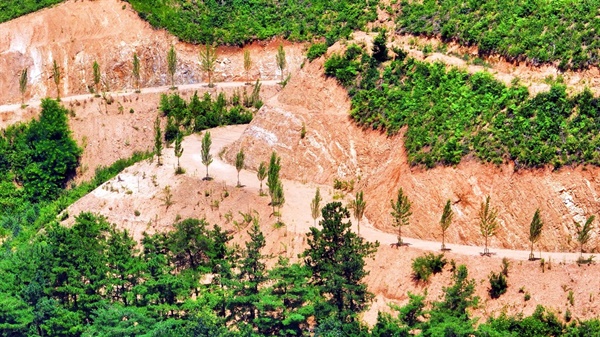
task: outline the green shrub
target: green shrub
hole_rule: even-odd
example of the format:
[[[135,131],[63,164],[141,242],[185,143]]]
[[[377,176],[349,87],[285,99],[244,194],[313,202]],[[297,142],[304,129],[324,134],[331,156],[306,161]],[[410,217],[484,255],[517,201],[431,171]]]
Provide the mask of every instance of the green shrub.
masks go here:
[[[418,281],[427,282],[432,274],[440,273],[443,269],[447,262],[443,254],[436,255],[432,253],[429,253],[423,256],[415,258],[412,262],[413,280]]]
[[[499,297],[507,291],[507,281],[506,277],[502,272],[498,273],[492,272],[489,277],[490,287],[488,291],[491,298],[495,299]]]
[[[315,43],[317,44],[312,44],[309,48],[307,54],[307,58],[311,61],[323,55],[327,52],[327,45],[324,43]]]

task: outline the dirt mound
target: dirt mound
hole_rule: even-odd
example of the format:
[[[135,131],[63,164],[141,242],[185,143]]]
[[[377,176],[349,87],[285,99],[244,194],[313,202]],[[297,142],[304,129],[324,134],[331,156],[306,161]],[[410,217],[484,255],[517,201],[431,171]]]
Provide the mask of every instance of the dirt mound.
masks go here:
[[[546,225],[540,244],[543,250],[568,251],[576,249],[574,220],[580,222],[587,216],[597,213],[599,204],[598,194],[600,190],[599,169],[595,167],[564,168],[558,171],[544,170],[525,170],[515,171],[511,165],[495,167],[467,159],[456,167],[441,167],[431,170],[409,167],[401,135],[390,137],[377,131],[360,129],[348,118],[349,102],[346,92],[331,79],[323,77],[322,59],[313,62],[294,75],[286,88],[266,103],[239,141],[233,144],[225,156],[231,161],[240,147],[260,158],[268,157],[269,152],[275,150],[282,156],[282,173],[286,178],[330,184],[336,179],[355,182],[355,190],[363,190],[368,204],[366,215],[375,227],[394,233],[389,204],[401,186],[413,203],[411,223],[405,230],[406,235],[427,240],[440,240],[439,219],[446,200],[452,200],[455,219],[447,235],[449,242],[479,246],[484,242],[479,233],[477,216],[480,204],[490,194],[493,206],[499,209],[499,231],[491,242],[492,246],[515,249],[527,249],[529,224],[536,208],[540,207]],[[595,233],[587,249],[597,251],[599,242]],[[304,124],[306,132],[305,137],[300,136]],[[251,161],[251,168],[259,164]]]
[[[134,85],[131,74],[133,53],[137,53],[141,62],[141,87],[148,87],[168,84],[166,54],[172,44],[178,52],[178,68],[175,81],[180,84],[201,82],[206,79],[199,66],[198,53],[201,47],[178,42],[176,38],[161,30],[156,30],[139,18],[126,2],[117,0],[79,1],[70,0],[54,7],[30,14],[0,25],[0,68],[8,70],[0,74],[0,104],[20,102],[19,77],[22,69],[28,68],[28,84],[27,99],[55,96],[56,91],[52,76],[52,65],[55,60],[62,70],[61,95],[66,96],[76,94],[89,93],[89,87],[93,86],[92,62],[97,61],[101,67],[102,81],[109,90],[133,89]],[[253,63],[249,78],[265,80],[280,79],[275,60],[276,48],[282,41],[274,40],[248,45]],[[240,48],[224,47],[218,49],[218,59],[215,74],[215,81],[245,80],[243,65],[243,55]],[[304,46],[284,43],[287,62],[286,73],[298,70],[303,59]]]

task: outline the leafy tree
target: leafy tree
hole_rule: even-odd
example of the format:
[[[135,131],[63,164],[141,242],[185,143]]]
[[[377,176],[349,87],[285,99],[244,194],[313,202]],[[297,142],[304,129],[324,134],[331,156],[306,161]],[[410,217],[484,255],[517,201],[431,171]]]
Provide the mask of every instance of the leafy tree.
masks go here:
[[[284,192],[283,187],[281,180],[278,180],[275,188],[273,193],[272,202],[271,202],[273,206],[273,213],[277,215],[278,219],[277,223],[281,224],[281,208],[285,202]],[[276,205],[278,209],[276,213],[275,211],[275,207]]]
[[[317,317],[326,317],[328,313],[332,313],[343,322],[349,322],[355,320],[357,314],[363,310],[372,297],[362,279],[369,273],[364,269],[365,263],[364,259],[373,255],[379,246],[378,242],[374,243],[366,242],[360,237],[351,231],[351,223],[347,220],[351,214],[338,202],[326,204],[322,211],[323,218],[320,222],[322,229],[311,227],[307,237],[308,248],[302,253],[306,266],[311,270],[313,277],[312,283],[319,288],[321,293],[326,299],[327,303],[317,310]]]
[[[529,256],[529,260],[534,260],[534,256],[533,249],[534,244],[540,239],[544,223],[541,218],[539,207],[535,212],[530,225],[529,236],[529,240],[531,244],[531,251]]]
[[[363,192],[361,191],[357,193],[355,200],[351,201],[349,208],[353,210],[352,211],[354,217],[357,221],[357,230],[359,237],[360,235],[360,222],[364,215],[365,210],[366,206],[366,203],[363,198]]]
[[[162,165],[161,161],[163,145],[161,127],[160,117],[157,116],[154,123],[154,151],[157,157],[157,164],[158,166]]]
[[[94,60],[93,67],[93,73],[94,91],[96,92],[96,96],[99,97],[99,94],[97,94],[99,91],[98,87],[100,83],[101,79],[101,76],[100,67],[96,60],[95,62]]]
[[[269,164],[267,172],[267,186],[269,189],[269,194],[273,200],[274,191],[276,187],[279,180],[279,173],[281,168],[280,161],[281,159],[274,150],[271,155]]]
[[[480,206],[480,210],[478,214],[479,220],[480,231],[485,240],[485,246],[483,254],[488,256],[490,253],[488,247],[488,238],[494,236],[496,232],[498,224],[497,223],[497,218],[498,210],[490,206],[490,196],[487,196],[485,202],[482,202]]]
[[[388,59],[387,38],[387,31],[384,29],[382,29],[377,36],[373,39],[372,55],[374,59],[381,63]]]
[[[26,67],[25,69],[23,69],[20,76],[19,85],[21,96],[22,105],[24,106],[25,104],[25,95],[27,88],[28,72]]]
[[[409,200],[407,195],[405,195],[401,187],[398,192],[397,200],[390,200],[392,210],[391,214],[394,219],[393,227],[398,227],[398,245],[400,246],[404,244],[402,240],[402,227],[409,225],[409,219],[412,214],[410,210],[411,206],[411,202]]]
[[[174,149],[174,153],[177,158],[177,166],[176,173],[179,174],[184,172],[180,165],[180,156],[181,158],[183,152],[182,141],[183,137],[181,132],[178,132],[176,138],[175,137]]]
[[[207,74],[208,80],[208,87],[212,88],[214,85],[212,79],[213,74],[216,66],[217,57],[217,53],[216,48],[212,45],[206,44],[204,49],[201,49],[199,56],[201,65],[201,69]]]
[[[53,78],[56,88],[57,94],[57,100],[60,100],[60,88],[61,76],[61,72],[60,68],[57,63],[56,60],[53,60],[53,66],[52,70]]]
[[[247,49],[245,49],[244,52],[244,70],[246,74],[246,83],[244,84],[251,84],[250,82],[249,73],[251,69],[252,65],[252,59],[251,61],[250,51]]]
[[[499,272],[497,273],[491,272],[489,279],[490,285],[490,289],[489,287],[488,292],[491,298],[495,299],[499,298],[502,294],[506,293],[507,286],[507,282],[506,277],[503,273]]]
[[[240,183],[239,176],[240,172],[244,167],[245,156],[244,152],[242,148],[241,147],[239,151],[236,155],[235,165],[237,172],[237,176],[238,180],[237,185],[239,187],[243,186]]]
[[[132,74],[135,81],[136,91],[136,92],[140,92],[140,61],[136,53],[134,53],[133,58],[133,63]]]
[[[442,232],[442,244],[441,249],[442,251],[446,250],[445,241],[445,235],[446,231],[452,222],[453,218],[453,212],[451,206],[451,201],[447,199],[440,221],[440,225]]]
[[[277,66],[281,73],[281,83],[285,82],[284,81],[284,70],[286,67],[286,58],[285,51],[282,44],[280,44],[277,51],[276,58],[276,62]]]
[[[208,169],[209,165],[213,162],[212,154],[210,154],[210,150],[212,143],[211,136],[210,132],[206,131],[204,135],[202,140],[201,151],[202,164],[206,166],[206,176],[203,180],[210,180],[210,178],[208,174]]]
[[[320,189],[317,187],[314,198],[312,199],[311,204],[311,215],[314,221],[314,225],[316,228],[316,221],[319,217],[321,210],[320,203],[322,200],[320,193]]]
[[[168,51],[167,58],[167,68],[171,81],[171,89],[175,89],[174,79],[177,68],[177,54],[174,48],[174,46],[171,46],[170,50]]]
[[[577,230],[577,235],[576,239],[580,246],[580,259],[584,258],[583,257],[583,246],[588,242],[591,237],[591,232],[593,228],[593,223],[595,219],[594,214],[586,219],[585,223],[582,225],[576,222],[574,222],[576,226]]]
[[[264,161],[260,163],[257,172],[257,177],[260,183],[259,195],[263,195],[262,185],[263,181],[267,176],[267,167],[265,162]]]

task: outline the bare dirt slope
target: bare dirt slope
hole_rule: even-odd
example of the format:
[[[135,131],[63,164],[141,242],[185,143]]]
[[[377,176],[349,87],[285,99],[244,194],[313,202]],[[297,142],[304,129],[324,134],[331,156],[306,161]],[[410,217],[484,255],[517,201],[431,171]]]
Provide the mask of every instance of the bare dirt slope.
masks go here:
[[[133,53],[137,53],[141,61],[141,87],[147,87],[165,85],[169,81],[166,68],[166,54],[172,44],[178,52],[178,68],[175,81],[180,84],[202,82],[205,76],[199,68],[198,53],[201,47],[179,42],[167,32],[153,29],[149,24],[140,19],[127,2],[115,0],[80,1],[70,0],[59,5],[0,24],[0,69],[4,70],[0,75],[0,104],[20,102],[19,77],[22,69],[28,69],[28,88],[26,99],[57,95],[52,75],[52,65],[55,60],[63,73],[60,86],[62,96],[89,93],[89,86],[93,86],[92,62],[97,61],[101,68],[103,82],[110,91],[132,89],[134,85],[131,75]],[[248,46],[253,63],[249,78],[265,80],[279,79],[280,73],[275,64],[276,47],[283,41],[273,40]],[[223,47],[218,49],[218,62],[214,78],[218,81],[245,80],[241,48]],[[287,63],[286,73],[298,70],[303,59],[303,45],[285,44]]]
[[[408,166],[401,135],[389,137],[379,132],[359,129],[348,117],[349,104],[346,92],[331,79],[323,77],[323,60],[316,60],[294,75],[286,88],[266,103],[238,142],[225,154],[230,161],[241,146],[259,158],[274,150],[282,154],[283,176],[301,181],[311,181],[331,185],[334,179],[356,180],[356,189],[364,190],[368,204],[366,214],[376,227],[393,233],[389,202],[396,196],[398,188],[402,187],[413,203],[411,225],[406,228],[406,236],[438,241],[441,237],[438,224],[444,202],[451,199],[456,220],[448,232],[449,242],[474,245],[483,244],[477,223],[477,212],[486,195],[491,195],[492,204],[500,210],[499,216],[500,228],[497,235],[491,242],[492,246],[525,250],[528,246],[528,227],[535,209],[540,207],[546,223],[540,245],[544,250],[567,251],[577,248],[574,240],[575,226],[573,221],[582,221],[586,216],[598,213],[600,182],[597,177],[600,170],[594,167],[565,168],[558,171],[542,170],[521,170],[516,173],[511,165],[496,167],[465,159],[458,167],[441,167],[429,171]],[[596,251],[599,245],[595,231],[588,249]],[[300,138],[303,123],[307,131],[305,138]],[[259,163],[251,160],[250,165],[255,168]]]

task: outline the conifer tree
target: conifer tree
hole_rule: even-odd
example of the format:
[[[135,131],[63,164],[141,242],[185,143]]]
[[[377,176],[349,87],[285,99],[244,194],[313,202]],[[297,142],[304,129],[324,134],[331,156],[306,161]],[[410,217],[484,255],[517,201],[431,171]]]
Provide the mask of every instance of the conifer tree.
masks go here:
[[[160,117],[157,116],[154,123],[154,151],[157,157],[157,164],[158,166],[162,165],[161,161],[163,145],[161,126]]]
[[[541,236],[542,230],[544,225],[540,214],[540,209],[538,208],[535,212],[530,224],[529,239],[531,245],[531,249],[529,257],[529,260],[534,260],[534,255],[533,250],[534,244],[538,241]]]
[[[445,245],[445,235],[446,231],[452,222],[453,218],[453,212],[451,206],[451,201],[447,199],[440,221],[440,227],[442,231],[442,242],[441,249],[442,251],[447,250],[446,246]]]
[[[580,259],[583,259],[583,246],[588,242],[591,237],[591,233],[593,226],[593,221],[595,220],[595,216],[593,215],[586,219],[585,223],[582,225],[576,222],[574,222],[577,228],[577,235],[576,239],[580,246]]]
[[[208,168],[209,166],[213,161],[212,155],[210,154],[210,150],[212,143],[211,136],[210,132],[206,131],[204,135],[202,140],[201,153],[202,162],[206,167],[206,176],[203,180],[210,180],[210,178],[208,172]]]
[[[398,192],[397,200],[390,200],[392,210],[391,214],[394,219],[393,226],[398,228],[398,240],[397,245],[401,246],[404,244],[402,240],[402,227],[409,225],[409,219],[412,214],[410,210],[411,206],[411,203],[408,198],[404,193],[401,187]]]
[[[285,202],[284,192],[283,187],[281,180],[278,180],[276,186],[274,190],[272,201],[273,209],[273,213],[277,216],[278,220],[278,224],[281,224],[281,208]],[[275,207],[278,207],[277,212],[275,212]]]
[[[269,189],[269,194],[272,198],[276,187],[279,180],[279,172],[281,168],[280,163],[280,158],[275,151],[273,151],[270,160],[267,173],[267,186]]]

